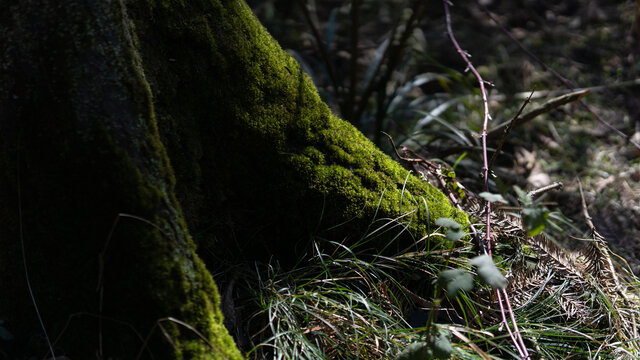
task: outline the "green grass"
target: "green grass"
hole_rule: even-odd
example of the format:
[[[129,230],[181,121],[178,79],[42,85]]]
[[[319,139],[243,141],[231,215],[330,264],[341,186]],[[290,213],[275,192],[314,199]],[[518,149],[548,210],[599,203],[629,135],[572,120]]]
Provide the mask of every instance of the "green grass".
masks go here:
[[[575,177],[584,181],[590,210],[610,232],[630,241],[612,241],[611,246],[625,256],[638,274],[640,261],[633,258],[632,243],[637,233],[629,219],[635,219],[637,181],[628,180],[639,163],[630,146],[611,133],[602,132],[592,115],[571,103],[512,130],[496,163],[489,190],[510,200],[510,209],[494,210],[491,231],[496,234],[494,258],[511,283],[507,289],[524,342],[533,359],[640,359],[638,280],[626,264],[585,228]],[[256,316],[270,325],[255,336],[251,358],[376,359],[394,358],[407,344],[424,340],[435,327],[452,331],[453,359],[518,358],[518,354],[501,320],[494,292],[476,282],[474,290],[448,301],[434,284],[441,271],[467,266],[478,250],[468,237],[447,248],[431,248],[429,240],[417,241],[415,248],[386,256],[366,249],[367,237],[357,247],[347,248],[335,240],[315,239],[317,252],[310,261],[286,272],[272,264],[258,271],[262,280],[250,286],[260,299]],[[398,37],[393,24],[374,25],[379,20],[365,9],[389,4],[374,0],[361,3],[360,39],[379,39],[359,50],[360,63],[340,61],[336,52],[350,50],[350,0],[335,4],[336,17],[326,20],[317,13],[318,27],[336,36],[326,38],[329,59],[321,59],[316,51],[318,38],[302,51],[296,50],[318,87],[333,109],[353,116],[353,102],[344,100],[353,84],[338,78],[342,88],[331,87],[325,73],[330,66],[338,77],[358,72],[356,93],[364,96],[369,85],[376,84],[360,118],[347,118],[391,154],[394,150],[378,137],[380,129],[392,134],[396,144],[405,146],[438,163],[456,164],[456,181],[474,192],[480,192],[482,161],[478,134],[481,130],[482,102],[473,80],[449,62],[451,44],[439,41],[442,18],[427,14],[422,25],[415,25],[414,35],[382,57],[383,40]],[[512,119],[533,87],[538,91],[524,113],[562,93],[556,81],[522,53],[505,52],[515,45],[497,31],[463,17],[466,9],[457,8],[453,26],[484,78],[497,83],[489,97],[493,126]],[[545,22],[539,31],[528,29],[524,44],[564,76],[581,86],[592,84],[603,86],[585,98],[588,104],[629,135],[634,125],[625,119],[630,114],[619,99],[626,97],[624,88],[617,89],[596,63],[587,66],[571,59],[571,51],[584,47],[561,22]],[[531,206],[549,210],[542,236],[528,238],[520,225],[521,204],[511,190],[515,184],[528,191],[536,188],[526,178],[540,172],[566,184],[563,192],[549,193]],[[601,60],[619,60],[623,57],[609,45],[599,26],[587,26],[586,21],[579,30],[591,48],[602,49]],[[434,314],[430,326],[411,328],[406,320],[417,306],[410,292],[425,300]],[[492,9],[503,16],[524,17],[535,23],[542,19],[535,9],[516,9],[523,4],[515,2]],[[607,8],[611,34],[630,25],[618,23],[615,10],[630,19],[631,1],[625,7]],[[390,13],[398,25],[408,23],[399,13],[413,6],[411,2],[401,2]],[[377,60],[387,64],[393,75],[385,77],[383,71],[372,75]],[[483,216],[472,200],[464,209],[477,219]],[[287,32],[288,38],[310,38],[302,26],[297,33]],[[437,184],[437,175],[428,172],[426,179]],[[386,231],[408,231],[401,227],[385,226]],[[493,152],[496,141],[489,143],[489,157]],[[444,315],[456,314],[455,322]],[[484,224],[475,224],[480,233]],[[390,61],[398,55],[403,61]],[[435,231],[444,237],[445,229]],[[493,37],[489,44],[483,36]]]
[[[259,281],[249,285],[255,294],[257,310],[252,319],[260,319],[267,325],[252,335],[253,348],[249,353],[250,359],[393,359],[409,344],[425,340],[428,332],[437,329],[446,329],[452,332],[453,359],[508,359],[517,357],[517,353],[500,320],[493,291],[476,281],[473,291],[463,292],[449,301],[435,285],[439,273],[446,269],[463,267],[469,269],[468,258],[475,256],[473,244],[463,238],[449,250],[442,248],[430,249],[428,240],[423,243],[423,249],[389,256],[363,251],[359,253],[338,243],[322,239],[315,239],[316,252],[311,260],[285,272],[274,263],[257,268]],[[519,268],[516,264],[523,260],[522,256],[512,256],[499,265],[510,272],[508,292],[512,298],[517,322],[528,350],[535,358],[560,359],[632,358],[640,355],[638,340],[633,334],[631,322],[638,318],[637,282],[624,282],[624,292],[630,298],[626,308],[598,279],[577,279],[567,274],[566,266],[575,266],[569,271],[580,272],[579,260],[564,263],[564,255],[556,255],[557,261],[542,255],[543,251],[536,250],[538,266],[532,269]],[[421,307],[425,308],[425,315],[433,310],[431,326],[425,316],[423,326],[411,327],[409,321],[411,313]],[[505,243],[496,251],[517,253]],[[581,294],[576,293],[577,288],[583,289]],[[564,250],[553,248],[561,254]],[[621,317],[628,323],[622,324]]]

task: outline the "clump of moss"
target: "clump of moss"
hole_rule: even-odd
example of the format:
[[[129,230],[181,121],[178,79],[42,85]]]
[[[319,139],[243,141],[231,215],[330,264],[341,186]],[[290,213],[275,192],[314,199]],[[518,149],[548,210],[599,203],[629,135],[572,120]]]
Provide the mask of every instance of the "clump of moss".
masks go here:
[[[451,217],[464,224],[466,216],[453,208],[443,194],[429,185],[420,181],[379,150],[354,127],[333,115],[319,97],[313,83],[296,62],[282,50],[255,18],[246,4],[236,1],[192,2],[188,4],[176,0],[160,2],[149,1],[129,3],[129,11],[136,25],[145,73],[151,85],[160,131],[177,175],[176,191],[188,215],[187,220],[201,248],[226,258],[296,258],[305,251],[304,239],[315,233],[333,236],[359,238],[375,218],[396,218],[407,212],[414,212],[406,224],[418,236],[426,232],[429,224],[437,217]],[[380,238],[381,248],[387,239]],[[331,228],[330,234],[322,231]]]

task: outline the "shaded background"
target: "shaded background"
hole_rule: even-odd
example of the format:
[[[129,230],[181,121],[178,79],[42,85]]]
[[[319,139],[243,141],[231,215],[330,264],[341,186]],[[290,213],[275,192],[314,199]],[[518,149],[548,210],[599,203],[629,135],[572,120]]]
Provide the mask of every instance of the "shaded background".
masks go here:
[[[397,146],[404,145],[428,158],[455,164],[458,178],[472,191],[479,191],[482,162],[479,137],[483,115],[479,88],[447,36],[442,2],[362,0],[357,1],[255,0],[249,2],[255,13],[272,34],[310,73],[324,98],[335,112],[354,124],[390,154],[393,149],[380,131],[391,133]],[[471,59],[485,80],[491,82],[489,97],[492,120],[489,129],[512,118],[531,91],[536,90],[526,112],[554,97],[569,91],[565,84],[524,51],[502,31],[500,25],[543,62],[564,77],[574,89],[592,88],[584,102],[604,120],[637,143],[640,139],[640,120],[637,3],[633,1],[515,1],[484,0],[480,1],[456,1],[451,8],[452,28],[461,47],[472,55]],[[507,138],[505,146],[497,161],[491,190],[512,198],[512,184],[531,190],[560,180],[565,188],[548,194],[544,201],[553,214],[551,220],[563,230],[556,233],[548,223],[548,235],[573,248],[581,248],[586,231],[576,179],[582,179],[589,211],[597,228],[607,239],[615,251],[626,258],[636,274],[640,273],[640,152],[623,137],[616,134],[577,102],[537,117],[526,125],[515,128]],[[495,141],[489,143],[490,150],[496,146]]]

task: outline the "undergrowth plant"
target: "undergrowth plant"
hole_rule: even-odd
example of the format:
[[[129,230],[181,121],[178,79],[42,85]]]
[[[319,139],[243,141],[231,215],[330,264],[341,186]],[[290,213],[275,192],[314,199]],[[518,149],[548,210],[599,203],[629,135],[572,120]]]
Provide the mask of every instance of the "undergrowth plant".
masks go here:
[[[562,183],[526,192],[527,180],[519,179],[520,173],[504,169],[506,164],[514,164],[520,155],[506,140],[516,128],[570,103],[580,103],[590,90],[576,88],[519,43],[482,4],[480,8],[536,62],[559,79],[571,92],[535,91],[519,94],[502,94],[484,79],[488,69],[476,69],[454,36],[448,0],[443,1],[447,34],[470,74],[443,65],[426,50],[421,21],[426,9],[421,2],[405,2],[408,11],[398,12],[375,44],[362,38],[367,11],[379,1],[344,1],[330,12],[329,20],[323,25],[316,12],[318,3],[299,0],[316,51],[292,52],[312,76],[331,105],[383,147],[382,130],[390,132],[389,144],[397,157],[423,179],[441,188],[458,208],[471,214],[473,222],[461,225],[449,219],[436,219],[436,232],[416,244],[421,248],[390,255],[325,239],[315,238],[315,256],[307,263],[286,271],[271,263],[257,270],[261,281],[250,286],[260,300],[254,318],[269,325],[253,333],[251,358],[296,359],[443,359],[559,359],[640,358],[638,280],[624,260],[613,253],[593,224],[582,195],[582,207],[588,228],[565,216],[545,194],[560,190]],[[493,125],[489,105],[495,108],[500,125]],[[563,246],[577,238],[580,245],[568,250]],[[611,129],[589,106],[583,108]],[[416,70],[416,64],[428,64],[429,71]],[[629,136],[614,128],[613,132],[629,141]]]
[[[409,359],[421,357],[467,359],[512,358],[520,356],[504,328],[490,288],[505,288],[511,296],[515,320],[519,326],[528,351],[537,358],[632,358],[639,354],[635,323],[638,317],[637,296],[637,280],[622,267],[600,241],[586,252],[571,255],[541,234],[527,239],[525,228],[503,225],[495,231],[502,239],[494,250],[497,267],[487,255],[474,256],[476,246],[471,236],[458,237],[454,231],[462,227],[449,219],[438,219],[439,226],[420,251],[403,252],[392,256],[350,249],[342,244],[324,239],[315,239],[316,255],[307,263],[285,272],[274,263],[258,269],[260,281],[250,286],[259,300],[259,309],[251,320],[269,324],[251,337],[255,347],[249,353],[252,358],[295,359],[384,359],[388,358]]]
[[[323,239],[315,239],[315,256],[308,262],[286,272],[273,263],[257,268],[259,281],[250,285],[258,301],[258,311],[251,317],[251,322],[268,324],[252,335],[253,349],[248,353],[251,359],[407,359],[438,358],[466,359],[515,358],[519,356],[501,322],[490,288],[505,288],[511,296],[514,313],[528,351],[538,357],[557,359],[565,357],[586,358],[636,356],[639,352],[631,323],[638,316],[633,297],[623,301],[612,297],[612,291],[587,272],[589,258],[573,259],[550,241],[539,238],[534,242],[520,242],[525,230],[513,238],[503,234],[504,240],[496,249],[496,264],[486,255],[474,256],[476,247],[470,235],[448,241],[446,233],[460,225],[448,219],[438,219],[439,226],[421,250],[389,255],[353,250],[339,243]],[[637,283],[625,277],[618,280],[624,289],[613,290],[632,294]],[[612,325],[619,330],[610,332]]]

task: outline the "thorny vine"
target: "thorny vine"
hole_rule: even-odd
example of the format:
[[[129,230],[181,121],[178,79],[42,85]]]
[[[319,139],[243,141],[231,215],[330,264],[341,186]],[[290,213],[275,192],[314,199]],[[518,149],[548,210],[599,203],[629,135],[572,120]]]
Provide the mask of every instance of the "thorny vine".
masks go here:
[[[449,7],[452,4],[447,0],[443,0],[447,32],[451,41],[459,54],[467,65],[467,71],[471,71],[477,79],[480,87],[483,104],[484,112],[482,132],[483,172],[484,191],[489,192],[489,170],[487,150],[487,130],[490,117],[487,94],[485,86],[485,81],[478,72],[469,59],[469,54],[460,47],[453,33],[451,25],[451,17]],[[523,359],[527,359],[530,357],[525,344],[518,328],[514,313],[510,303],[506,289],[496,289],[497,296],[503,323],[519,355]],[[485,211],[486,213],[486,228],[485,239],[486,251],[491,257],[491,201],[486,201]],[[506,316],[507,311],[514,327],[512,332],[510,328]],[[507,310],[505,311],[505,305]]]

